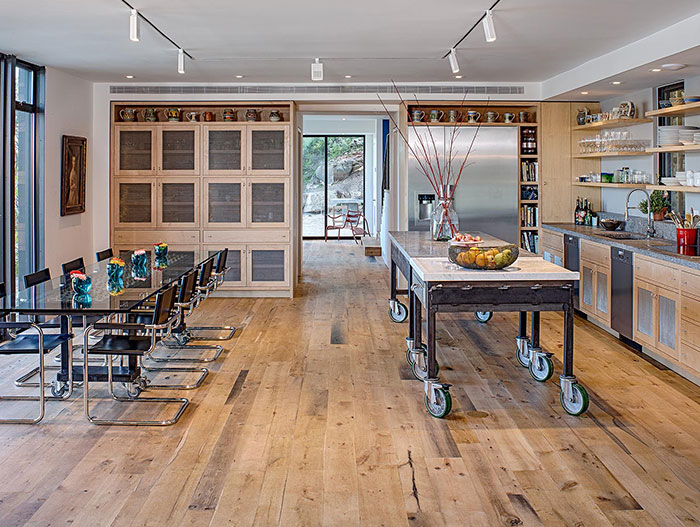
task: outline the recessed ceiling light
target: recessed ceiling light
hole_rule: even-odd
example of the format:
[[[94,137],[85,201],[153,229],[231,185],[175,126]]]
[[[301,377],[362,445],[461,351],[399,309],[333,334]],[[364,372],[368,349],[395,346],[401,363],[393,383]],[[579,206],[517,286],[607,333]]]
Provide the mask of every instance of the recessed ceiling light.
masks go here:
[[[350,75],[345,75],[345,78],[349,79],[353,77]]]
[[[582,91],[581,94],[583,95],[587,95],[590,93],[587,91]]]
[[[128,79],[133,79],[134,77],[134,75],[126,75],[125,77]]]
[[[668,70],[675,71],[682,69],[683,69],[687,66],[684,64],[674,63],[670,63],[668,64],[664,64],[660,67],[664,70]]]
[[[660,68],[654,68],[649,70],[652,72],[660,72],[663,70]]]
[[[344,121],[347,119],[344,117],[342,117],[342,120]]]
[[[236,75],[235,77],[239,79],[244,78],[244,76],[242,75]]]
[[[461,79],[464,77],[461,75],[456,75],[455,78],[457,79]]]
[[[611,84],[614,85],[620,85],[623,83],[620,81],[612,81]]]

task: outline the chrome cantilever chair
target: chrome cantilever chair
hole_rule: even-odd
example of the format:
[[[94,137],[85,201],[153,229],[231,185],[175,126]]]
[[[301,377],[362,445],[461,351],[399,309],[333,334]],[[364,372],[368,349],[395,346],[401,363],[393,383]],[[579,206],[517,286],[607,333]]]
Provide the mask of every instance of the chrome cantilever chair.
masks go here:
[[[105,250],[96,252],[96,261],[99,262],[113,257],[113,250],[111,247],[106,249]]]
[[[84,261],[82,257],[72,260],[61,265],[63,275],[67,276],[73,271],[85,271],[85,266]]]
[[[164,346],[171,350],[188,350],[192,351],[203,350],[215,350],[214,355],[207,357],[177,357],[172,355],[162,356],[158,356],[154,353],[150,354],[150,359],[157,362],[185,362],[208,363],[217,360],[223,351],[223,347],[219,345],[186,345],[187,340],[185,320],[194,310],[199,304],[199,295],[197,289],[197,271],[195,270],[184,276],[180,284],[177,301],[175,305],[179,312],[179,319],[177,323],[174,327],[171,335],[175,339],[176,343],[170,342],[169,338],[161,341]]]
[[[26,330],[0,345],[0,355],[15,355],[38,354],[39,358],[38,372],[40,381],[37,385],[40,389],[38,395],[0,395],[0,400],[23,401],[39,401],[39,415],[34,418],[0,418],[0,423],[13,424],[35,424],[41,421],[45,414],[45,400],[61,400],[66,399],[72,395],[73,382],[72,375],[72,367],[69,371],[68,393],[60,397],[53,396],[47,397],[44,392],[45,380],[45,374],[44,355],[64,343],[69,343],[69,364],[72,359],[72,335],[69,321],[69,333],[45,335],[40,325],[34,322],[7,321],[9,322],[0,322],[0,328],[4,330]],[[36,331],[36,335],[26,333],[32,329]]]
[[[114,394],[112,356],[134,356],[141,358],[152,352],[159,340],[162,333],[168,333],[178,318],[170,313],[175,297],[175,284],[169,288],[157,294],[153,313],[150,324],[134,323],[106,323],[98,322],[87,327],[84,336],[84,346],[86,358],[91,354],[107,355],[109,395],[116,401],[132,404],[143,403],[170,403],[179,405],[173,418],[162,420],[116,419],[101,419],[90,414],[89,395],[88,361],[84,360],[84,414],[92,424],[102,425],[168,426],[177,422],[189,404],[189,400],[185,398],[159,397],[120,397]],[[93,346],[89,346],[89,335],[94,330],[110,331]],[[115,331],[123,332],[119,334],[110,333]]]
[[[218,252],[216,263],[216,269],[206,272],[203,265],[198,288],[201,300],[206,299],[210,293],[215,291],[224,281],[226,273],[231,269],[226,266],[228,253],[228,247]],[[188,336],[190,341],[223,341],[232,339],[236,332],[236,328],[232,326],[198,326],[188,328]],[[216,337],[209,337],[195,332],[214,332],[216,331],[227,331],[228,333],[222,336]]]

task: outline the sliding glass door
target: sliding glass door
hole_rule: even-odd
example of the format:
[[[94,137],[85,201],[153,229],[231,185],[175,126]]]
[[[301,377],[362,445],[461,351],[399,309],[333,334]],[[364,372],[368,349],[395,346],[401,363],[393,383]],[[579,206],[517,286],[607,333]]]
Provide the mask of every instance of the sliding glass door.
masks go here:
[[[344,217],[348,210],[356,210],[364,213],[365,201],[365,137],[360,135],[311,135],[303,137],[302,150],[302,167],[303,187],[302,191],[303,219],[302,233],[304,238],[322,238],[330,226],[328,235],[336,239],[339,231],[333,227],[343,226]],[[340,229],[341,237],[351,236],[349,229]]]

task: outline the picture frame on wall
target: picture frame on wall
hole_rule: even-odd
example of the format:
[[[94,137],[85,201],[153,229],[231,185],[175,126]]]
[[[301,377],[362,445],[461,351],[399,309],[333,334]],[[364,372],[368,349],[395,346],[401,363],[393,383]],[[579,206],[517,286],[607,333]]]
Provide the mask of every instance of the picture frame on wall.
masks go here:
[[[61,196],[60,216],[85,213],[86,189],[86,159],[87,139],[82,137],[62,135],[62,142]]]

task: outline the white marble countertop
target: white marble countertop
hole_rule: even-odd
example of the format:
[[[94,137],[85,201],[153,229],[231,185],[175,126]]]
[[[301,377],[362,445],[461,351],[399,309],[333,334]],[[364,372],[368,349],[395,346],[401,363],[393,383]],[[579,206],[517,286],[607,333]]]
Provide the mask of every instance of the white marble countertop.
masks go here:
[[[557,265],[546,261],[541,257],[521,257],[511,266],[501,270],[476,270],[466,269],[452,263],[445,257],[419,257],[410,259],[416,276],[424,282],[495,282],[529,281],[536,282],[559,281],[574,281],[579,279],[579,272],[570,271]]]

